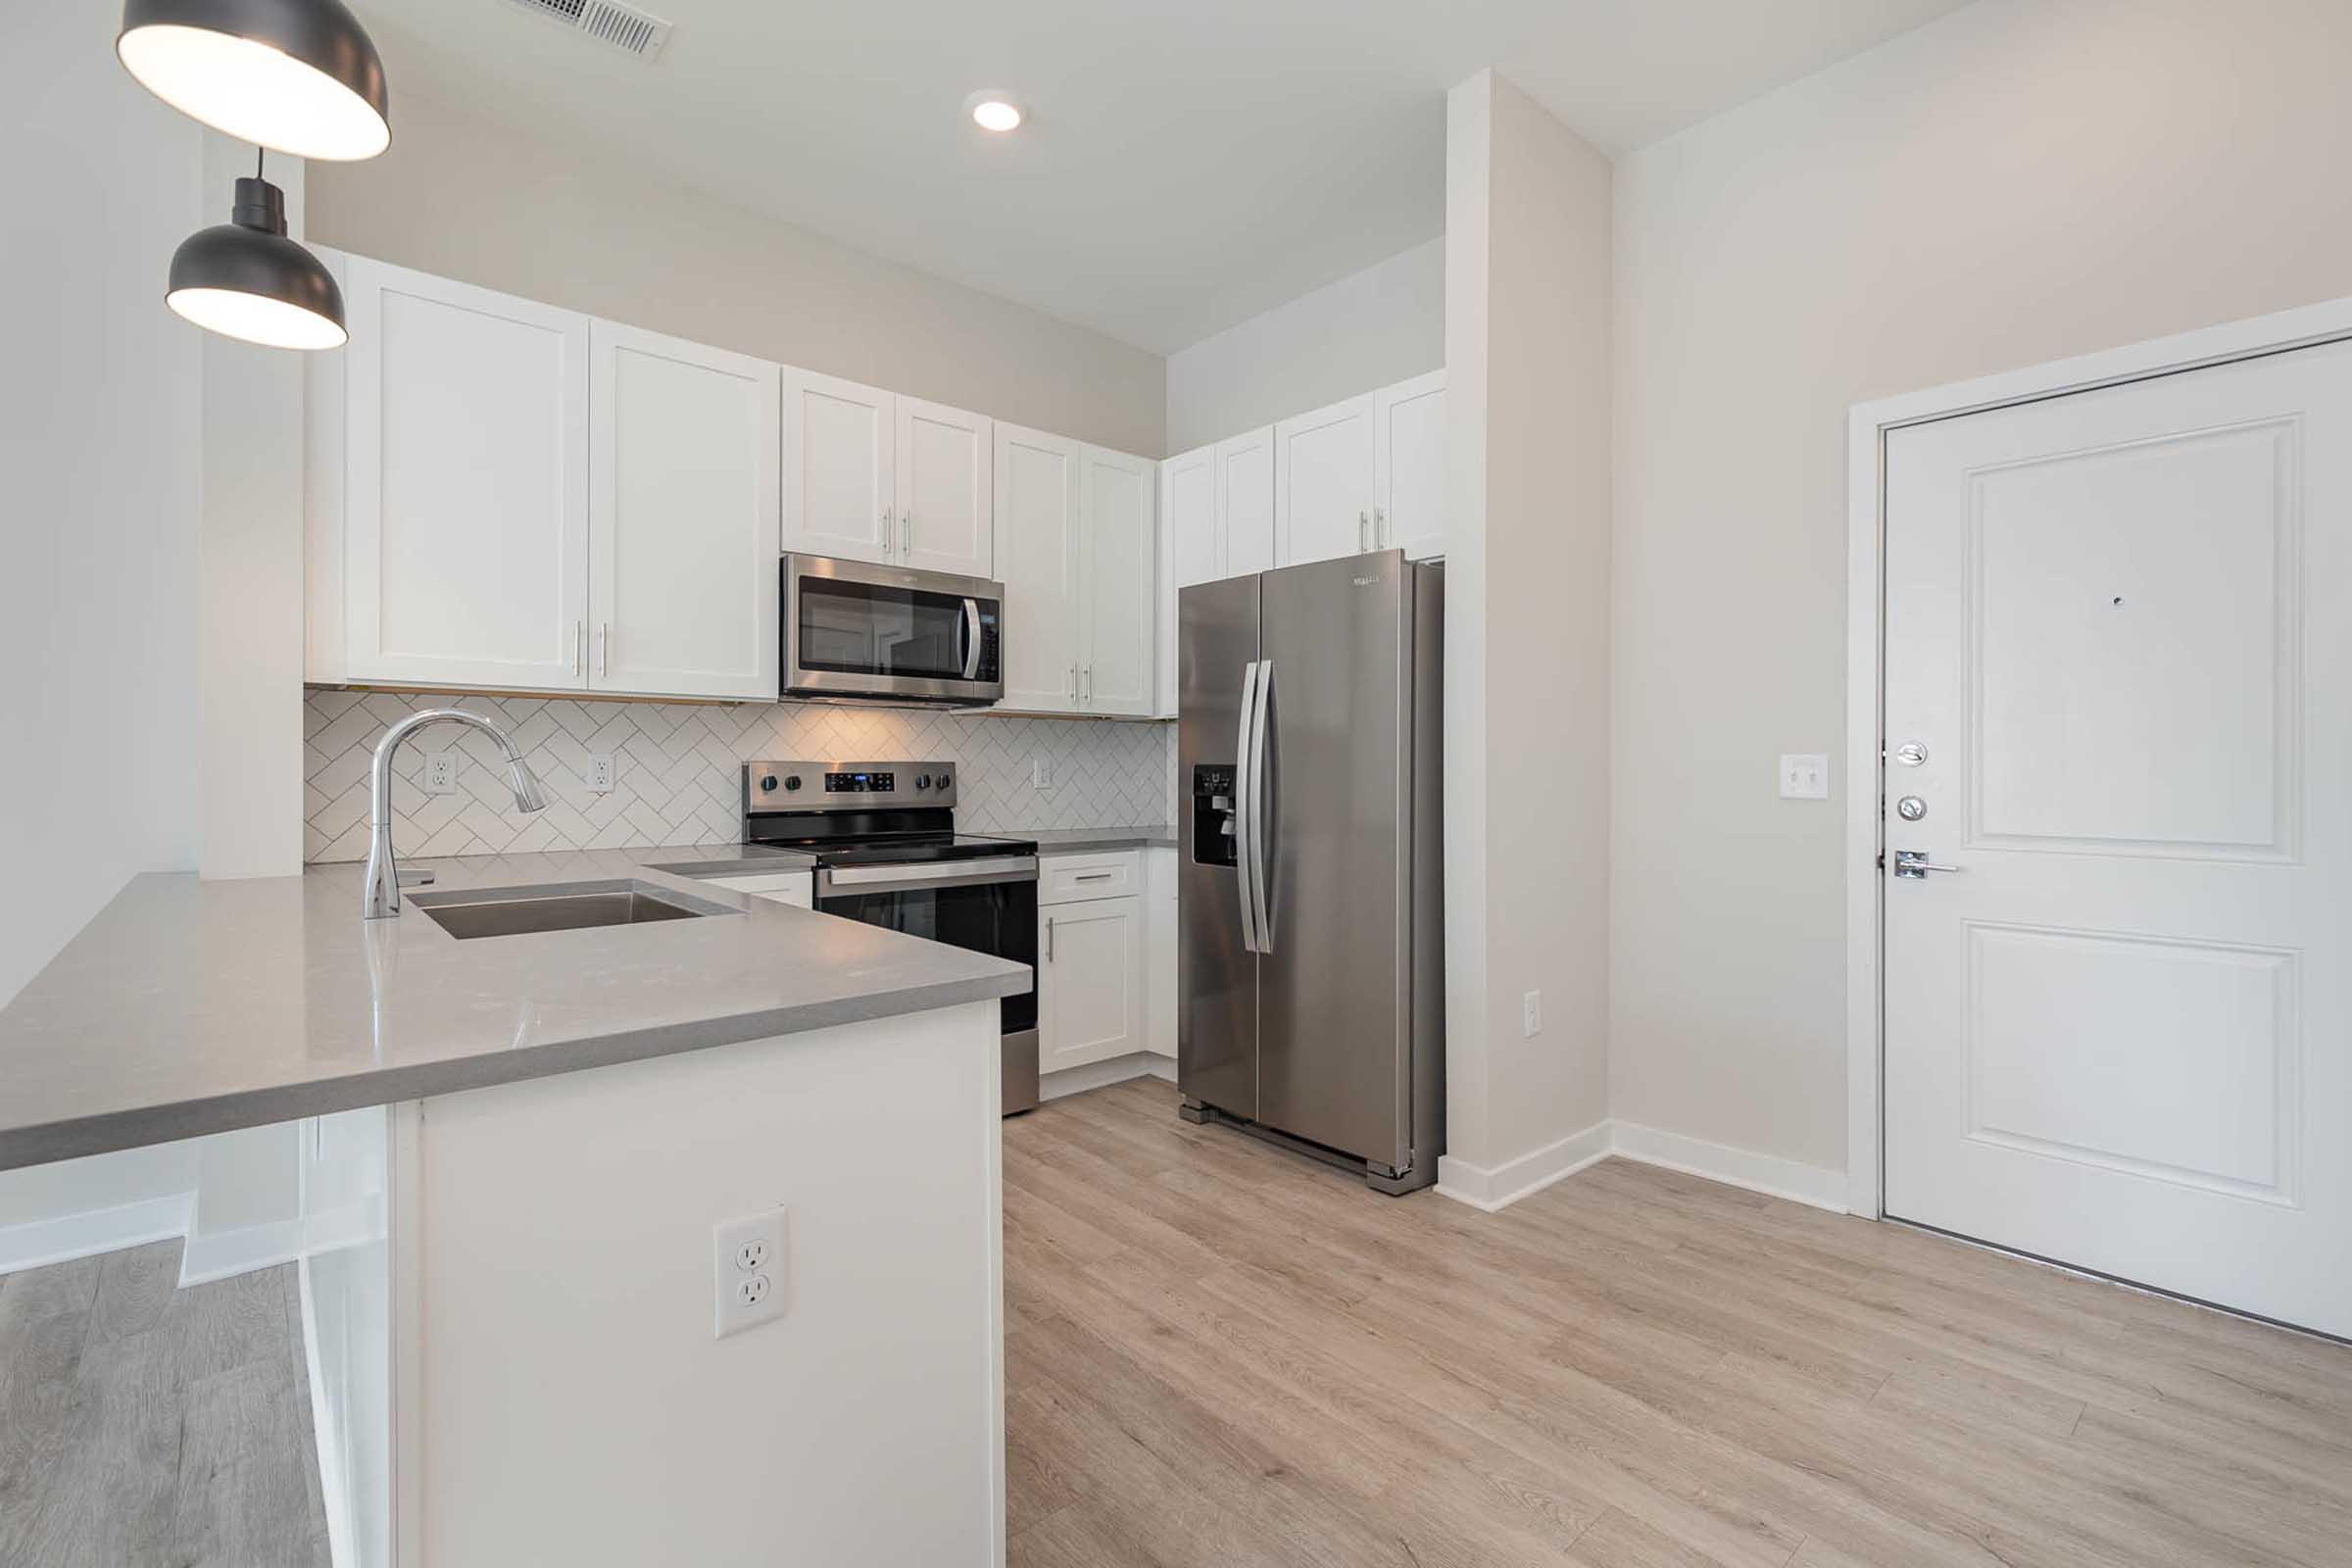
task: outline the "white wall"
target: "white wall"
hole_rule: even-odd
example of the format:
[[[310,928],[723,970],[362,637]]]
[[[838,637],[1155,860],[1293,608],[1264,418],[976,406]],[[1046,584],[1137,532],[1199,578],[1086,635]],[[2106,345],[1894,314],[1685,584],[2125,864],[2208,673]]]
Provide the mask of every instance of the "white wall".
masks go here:
[[[165,273],[175,245],[206,219],[199,195],[204,132],[136,86],[113,56],[119,15],[100,6],[24,7],[0,65],[0,94],[16,129],[18,189],[0,214],[0,466],[8,491],[0,516],[0,665],[13,672],[0,707],[0,850],[8,871],[7,897],[0,899],[0,1003],[6,1003],[137,870],[196,864],[196,803],[181,781],[196,739],[195,597],[200,481],[200,334],[163,307]]]
[[[1612,1101],[1617,1117],[1835,1170],[1844,1163],[1842,806],[1775,799],[1777,753],[1838,750],[1843,732],[1844,416],[1850,403],[2352,293],[2352,188],[2342,165],[2352,138],[2352,6],[2329,0],[2217,6],[2206,0],[1985,0],[1927,27],[1628,158],[1618,168]]]
[[[800,228],[653,178],[611,159],[547,141],[409,87],[400,89],[390,151],[374,161],[311,170],[310,238],[318,242],[613,319],[900,391],[1142,455],[1158,456],[1164,436],[1165,368],[1161,357],[997,298],[845,247]],[[821,150],[778,148],[777,157],[822,156]]]
[[[1446,699],[1448,1131],[1441,1183],[1471,1200],[1497,1200],[1600,1147],[1608,1105],[1608,935],[1611,170],[1606,159],[1519,90],[1489,72],[1449,95],[1446,356],[1448,374]],[[1543,991],[1543,1031],[1523,1037],[1521,1000],[1527,990]]]
[[[1166,366],[1167,452],[1179,453],[1444,367],[1446,239],[1441,235],[1169,356]]]

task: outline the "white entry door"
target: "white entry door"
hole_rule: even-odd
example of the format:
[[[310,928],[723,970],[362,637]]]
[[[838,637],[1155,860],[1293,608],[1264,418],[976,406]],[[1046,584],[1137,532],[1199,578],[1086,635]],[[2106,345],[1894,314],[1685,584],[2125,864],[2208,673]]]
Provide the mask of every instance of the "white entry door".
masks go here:
[[[2352,1336],[2352,346],[2336,344],[1896,430],[1887,437],[1885,955],[1885,1208],[1891,1215],[2294,1324]],[[1898,852],[1915,852],[1932,868],[1903,876]]]

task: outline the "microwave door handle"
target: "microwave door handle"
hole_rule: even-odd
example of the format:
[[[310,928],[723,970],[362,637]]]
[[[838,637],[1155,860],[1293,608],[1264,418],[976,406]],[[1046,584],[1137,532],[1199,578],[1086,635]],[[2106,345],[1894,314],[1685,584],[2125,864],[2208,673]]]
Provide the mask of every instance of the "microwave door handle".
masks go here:
[[[981,621],[977,599],[967,596],[962,601],[962,625],[965,647],[961,667],[961,676],[965,681],[977,680],[981,652]]]
[[[1250,879],[1251,861],[1249,850],[1250,827],[1250,743],[1252,714],[1256,699],[1259,664],[1253,661],[1245,665],[1236,747],[1237,770],[1234,804],[1235,871],[1245,952],[1259,953],[1255,922],[1255,903]]]

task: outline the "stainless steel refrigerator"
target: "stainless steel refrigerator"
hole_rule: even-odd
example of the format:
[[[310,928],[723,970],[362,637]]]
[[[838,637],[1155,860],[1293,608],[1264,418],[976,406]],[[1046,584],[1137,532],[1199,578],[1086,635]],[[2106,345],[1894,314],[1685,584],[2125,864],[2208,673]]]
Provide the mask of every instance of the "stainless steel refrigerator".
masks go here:
[[[1183,588],[1179,608],[1180,913],[1178,1080],[1188,1120],[1224,1122],[1363,1174],[1373,1188],[1398,1194],[1433,1185],[1443,1142],[1442,633],[1443,568],[1388,551]]]

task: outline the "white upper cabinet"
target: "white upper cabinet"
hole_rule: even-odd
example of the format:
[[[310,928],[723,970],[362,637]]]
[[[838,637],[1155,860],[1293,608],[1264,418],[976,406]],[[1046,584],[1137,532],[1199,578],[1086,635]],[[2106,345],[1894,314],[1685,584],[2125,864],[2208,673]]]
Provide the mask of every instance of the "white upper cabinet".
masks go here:
[[[781,369],[773,364],[600,320],[592,326],[590,396],[590,687],[595,690],[698,697],[772,698],[778,688],[778,585]]]
[[[1079,442],[1000,422],[994,425],[994,502],[997,574],[1005,587],[1003,614],[1004,707],[1039,712],[1073,712],[1079,710],[1081,590],[1078,540],[1082,448]]]
[[[907,566],[984,578],[994,577],[993,447],[992,421],[986,417],[909,397],[895,397],[897,562]]]
[[[1374,398],[1365,395],[1275,425],[1275,527],[1278,564],[1289,565],[1348,556],[1372,549],[1371,516],[1374,475]]]
[[[584,686],[588,571],[588,317],[352,256],[345,294],[351,342],[344,356],[344,678],[413,684],[562,688]]]
[[[1275,427],[1268,426],[1221,441],[1214,449],[1217,518],[1221,559],[1215,577],[1241,576],[1271,569],[1277,564],[1275,514]]]
[[[1080,573],[1085,592],[1080,685],[1080,710],[1104,715],[1149,716],[1154,711],[1155,465],[1148,460],[1090,446],[1081,449]]]
[[[1375,456],[1374,541],[1377,548],[1399,548],[1412,560],[1445,554],[1446,457],[1445,371],[1439,370],[1385,389],[1374,395]]]
[[[846,558],[877,564],[898,563],[894,394],[810,371],[793,369],[785,372],[785,493],[782,545],[785,551]]]

